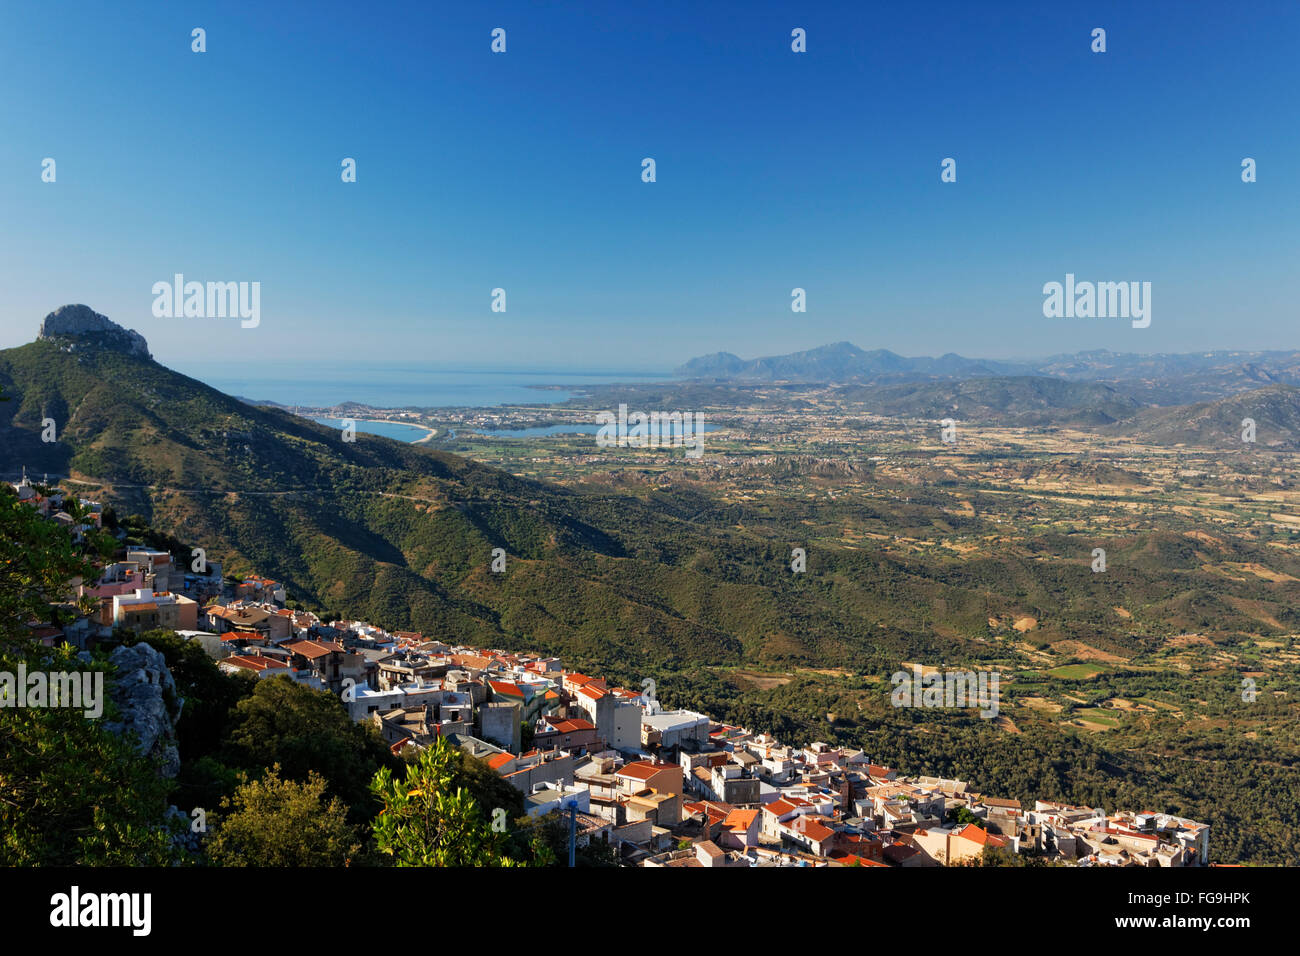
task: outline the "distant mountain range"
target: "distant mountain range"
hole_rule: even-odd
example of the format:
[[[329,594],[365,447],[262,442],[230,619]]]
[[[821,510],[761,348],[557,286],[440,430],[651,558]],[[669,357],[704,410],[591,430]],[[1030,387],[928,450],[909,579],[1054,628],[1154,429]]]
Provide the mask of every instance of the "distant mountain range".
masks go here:
[[[1022,427],[1055,426],[1090,428],[1155,444],[1241,449],[1243,419],[1256,422],[1258,448],[1300,450],[1300,351],[1233,351],[1147,355],[1095,350],[1022,363],[969,359],[950,354],[937,358],[907,358],[886,350],[867,351],[845,342],[787,355],[745,361],[725,352],[690,360],[676,374],[699,384],[757,385],[781,383],[834,386],[837,399],[858,403],[868,412],[886,417],[935,421],[944,418]]]
[[[907,358],[883,349],[866,351],[848,342],[839,342],[800,352],[746,361],[731,353],[721,352],[692,359],[675,370],[676,376],[695,380],[748,381],[764,382],[787,381],[831,383],[867,380],[890,381],[998,375],[1026,374],[1031,367],[1015,363],[968,359],[950,353],[939,358]]]
[[[705,382],[752,383],[889,384],[988,377],[1037,376],[1060,379],[1123,384],[1125,395],[1145,404],[1181,404],[1226,396],[1237,392],[1279,384],[1300,386],[1300,350],[1255,352],[1226,350],[1181,354],[1140,354],[1095,350],[1024,361],[973,359],[950,353],[937,358],[901,356],[886,349],[864,350],[847,341],[789,354],[745,360],[725,351],[691,359],[674,371],[679,378]]]

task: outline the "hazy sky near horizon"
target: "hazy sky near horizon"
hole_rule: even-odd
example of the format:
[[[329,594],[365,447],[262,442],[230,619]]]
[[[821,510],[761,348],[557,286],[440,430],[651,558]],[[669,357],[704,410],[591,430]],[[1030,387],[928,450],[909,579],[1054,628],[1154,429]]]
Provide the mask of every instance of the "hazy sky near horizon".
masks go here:
[[[1136,351],[1298,348],[1296,280],[1300,256],[1300,2],[803,4],[658,2],[653,4],[67,3],[0,7],[0,348],[30,342],[47,311],[80,302],[145,335],[158,360],[191,369],[205,362],[398,360],[481,366],[654,369],[723,349],[750,359],[843,340],[911,355],[1033,356],[1095,348]],[[1151,327],[1135,330],[1126,319],[1045,319],[1042,286],[1069,273],[1081,280],[1151,282]],[[154,317],[152,285],[178,273],[188,280],[261,282],[259,327],[228,319]],[[944,157],[957,159],[957,182],[939,181]],[[1257,160],[1258,182],[1242,183],[1242,158]],[[807,313],[791,313],[793,287],[806,289]],[[1107,53],[1091,52],[1093,27],[1107,30]],[[191,52],[192,28],[206,29],[207,53]],[[340,181],[343,158],[357,160],[357,183]],[[791,52],[793,28],[807,30],[807,53]],[[494,27],[506,29],[506,53],[490,52]],[[492,313],[490,292],[506,289],[507,312]],[[642,158],[655,158],[657,182],[642,183]],[[56,159],[57,182],[41,182],[44,158]]]

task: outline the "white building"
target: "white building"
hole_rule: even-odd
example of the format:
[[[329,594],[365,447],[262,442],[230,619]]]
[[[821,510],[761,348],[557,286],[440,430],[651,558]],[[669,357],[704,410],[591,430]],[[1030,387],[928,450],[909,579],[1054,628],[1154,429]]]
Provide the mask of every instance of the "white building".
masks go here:
[[[661,748],[669,748],[684,745],[700,745],[709,743],[710,718],[705,715],[687,710],[676,710],[653,714],[643,714],[641,720],[643,732],[643,740],[654,734],[658,735],[657,742]]]

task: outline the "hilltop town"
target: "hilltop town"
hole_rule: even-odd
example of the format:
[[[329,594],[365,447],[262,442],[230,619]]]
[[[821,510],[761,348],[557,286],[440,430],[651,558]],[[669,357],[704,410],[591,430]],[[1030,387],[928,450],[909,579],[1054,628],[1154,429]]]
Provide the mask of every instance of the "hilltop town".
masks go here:
[[[61,623],[33,622],[30,637],[48,645],[70,643],[80,651],[125,632],[169,630],[201,646],[222,671],[256,680],[283,678],[334,696],[355,722],[372,722],[394,754],[431,745],[438,737],[483,762],[523,794],[528,815],[568,814],[578,845],[605,844],[620,864],[638,866],[925,866],[1024,862],[1080,866],[1203,866],[1209,863],[1209,825],[1158,811],[1107,810],[1036,799],[1030,807],[964,780],[917,776],[876,764],[866,752],[815,742],[784,742],[765,732],[722,723],[703,713],[662,707],[651,679],[632,690],[568,668],[558,656],[452,644],[427,635],[348,620],[323,620],[311,611],[288,608],[283,584],[259,576],[223,577],[220,564],[203,559],[186,569],[169,550],[124,544],[95,580],[76,582]],[[103,525],[103,505],[84,497],[70,510],[66,494],[24,479],[12,486],[19,499],[78,538]]]

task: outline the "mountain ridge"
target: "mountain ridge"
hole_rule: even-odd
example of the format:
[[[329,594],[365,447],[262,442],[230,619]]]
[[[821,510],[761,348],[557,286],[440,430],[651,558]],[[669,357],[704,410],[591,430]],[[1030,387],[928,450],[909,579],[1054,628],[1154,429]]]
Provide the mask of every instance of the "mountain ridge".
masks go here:
[[[762,357],[746,361],[726,351],[689,360],[674,371],[678,377],[695,379],[706,378],[760,381],[812,381],[835,382],[867,377],[887,379],[910,375],[939,376],[991,374],[1011,374],[1021,369],[1016,363],[969,359],[950,353],[938,358],[906,358],[886,349],[864,350],[846,340],[784,355]]]

